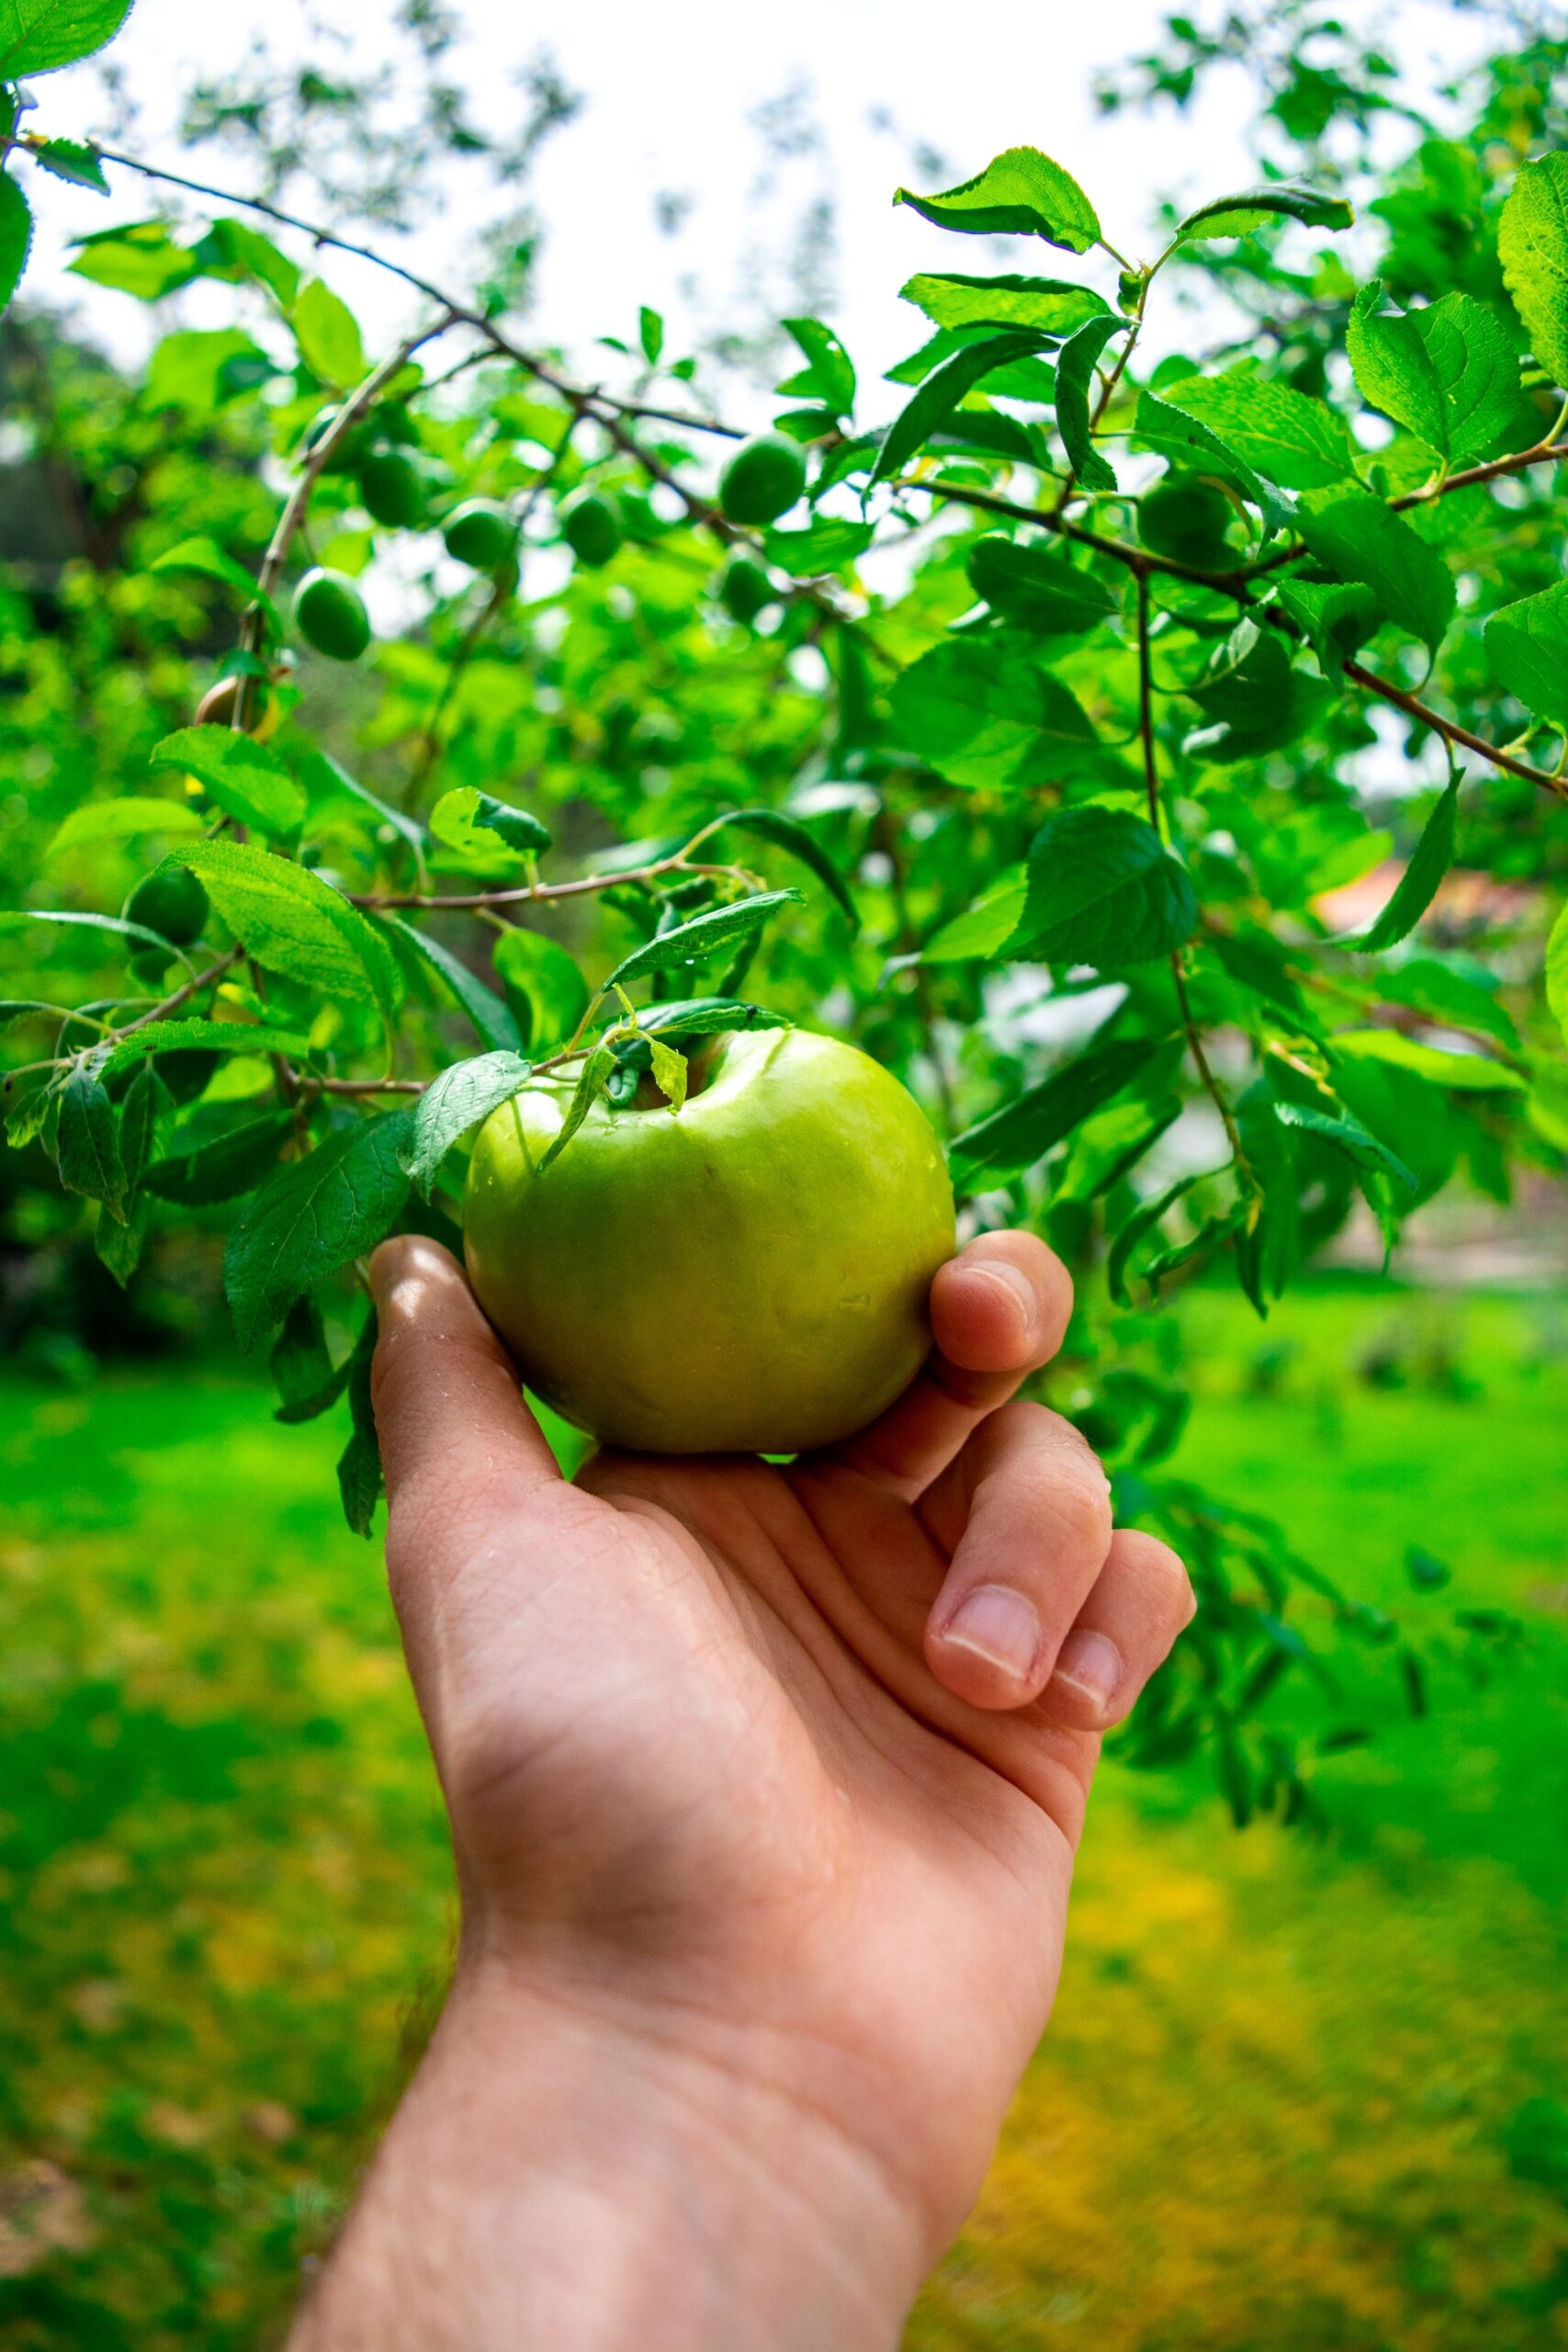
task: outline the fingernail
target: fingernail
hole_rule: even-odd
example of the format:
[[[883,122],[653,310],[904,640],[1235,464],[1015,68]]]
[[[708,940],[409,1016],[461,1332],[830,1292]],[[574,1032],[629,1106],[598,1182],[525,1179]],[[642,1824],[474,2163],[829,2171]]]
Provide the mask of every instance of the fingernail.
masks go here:
[[[951,1622],[942,1629],[940,1637],[944,1644],[969,1650],[1014,1681],[1027,1682],[1040,1647],[1040,1625],[1035,1611],[1026,1597],[1012,1589],[985,1584],[967,1594]]]
[[[1021,1336],[1025,1339],[1032,1337],[1038,1308],[1038,1300],[1034,1285],[1021,1270],[1002,1260],[986,1260],[974,1265],[971,1271],[1003,1287],[1020,1309]]]
[[[1051,1679],[1082,1696],[1099,1713],[1108,1713],[1114,1700],[1124,1671],[1123,1660],[1115,1644],[1104,1634],[1078,1628],[1071,1630],[1064,1641]]]

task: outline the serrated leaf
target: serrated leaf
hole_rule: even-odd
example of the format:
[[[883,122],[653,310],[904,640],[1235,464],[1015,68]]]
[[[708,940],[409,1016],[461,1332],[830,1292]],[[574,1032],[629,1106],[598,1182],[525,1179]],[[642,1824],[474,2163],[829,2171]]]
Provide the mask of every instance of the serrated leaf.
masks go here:
[[[98,153],[94,147],[85,142],[64,138],[54,138],[30,150],[34,162],[56,178],[108,196],[109,190]]]
[[[468,1019],[478,1035],[489,1047],[516,1052],[523,1042],[516,1019],[506,1002],[487,987],[454,953],[426,933],[391,914],[382,913],[377,918],[441,978]]]
[[[285,1109],[245,1120],[215,1136],[154,1161],[147,1170],[144,1181],[148,1193],[184,1206],[206,1205],[233,1198],[252,1189],[274,1166],[284,1145],[294,1131],[293,1114]]]
[[[1134,1251],[1145,1236],[1156,1229],[1168,1210],[1197,1184],[1217,1171],[1194,1171],[1183,1176],[1157,1195],[1141,1204],[1129,1216],[1112,1238],[1106,1261],[1107,1287],[1112,1299],[1124,1306],[1130,1303],[1125,1275]]]
[[[551,833],[536,818],[470,786],[445,792],[431,811],[429,829],[432,838],[479,867],[494,867],[497,863],[497,842],[508,852],[534,856],[550,848]]]
[[[900,674],[890,692],[892,712],[904,741],[951,783],[980,789],[1043,782],[1051,772],[1044,763],[1064,745],[1090,746],[1097,741],[1091,723],[1067,688],[1039,665],[1035,649],[1024,639],[1000,632],[955,638],[935,647]]]
[[[1044,821],[1030,848],[1028,893],[1017,931],[1005,950],[1009,956],[1112,970],[1169,956],[1191,934],[1198,907],[1191,879],[1146,821],[1126,811],[1089,806],[1059,810]]]
[[[231,588],[245,604],[259,604],[266,614],[275,634],[281,635],[281,626],[276,606],[244,566],[207,536],[197,535],[179,542],[147,567],[154,573],[190,571],[218,580]]]
[[[65,852],[111,840],[125,840],[151,833],[186,834],[201,831],[201,819],[187,802],[130,796],[108,800],[88,802],[68,815],[42,854],[45,865]]]
[[[895,475],[918,453],[931,434],[947,423],[963,400],[993,368],[1005,366],[1042,347],[1041,338],[1032,332],[1008,332],[960,349],[921,384],[886,435],[870,476],[872,484]]]
[[[145,1196],[129,1201],[123,1221],[117,1221],[101,1204],[94,1235],[95,1253],[122,1291],[127,1287],[141,1261],[151,1225],[150,1204]]]
[[[539,1160],[536,1174],[541,1176],[567,1147],[596,1101],[604,1094],[617,1066],[615,1047],[604,1037],[595,1044],[583,1064],[561,1127]]]
[[[1529,1082],[1517,1069],[1479,1055],[1444,1050],[1415,1040],[1393,1029],[1375,1028],[1335,1033],[1328,1042],[1335,1055],[1359,1061],[1370,1060],[1387,1064],[1434,1083],[1462,1091],[1523,1092]]]
[[[353,389],[367,374],[368,365],[358,323],[345,303],[319,277],[307,281],[293,305],[291,322],[304,364],[319,380],[340,391]]]
[[[799,860],[825,887],[844,913],[852,931],[859,930],[859,914],[846,881],[809,830],[799,820],[777,810],[765,808],[747,808],[724,814],[722,825],[738,830],[772,843]]]
[[[678,1114],[685,1102],[688,1079],[688,1065],[684,1056],[664,1042],[656,1032],[647,1031],[646,1035],[654,1081],[667,1099],[671,1114]]]
[[[971,550],[966,569],[975,590],[1001,617],[1014,625],[1044,635],[1082,633],[1100,625],[1120,610],[1120,596],[1109,584],[1047,547],[1022,544],[998,535],[982,537]]]
[[[171,958],[175,953],[167,940],[147,927],[126,920],[89,911],[70,910],[10,910],[0,911],[0,933],[18,929],[32,921],[69,927],[84,927],[109,932],[159,950]]]
[[[998,154],[978,175],[929,198],[901,188],[895,194],[894,204],[906,204],[939,226],[969,234],[1034,234],[1061,248],[1082,254],[1100,238],[1100,221],[1092,205],[1072,175],[1036,148],[1021,145]]]
[[[1355,299],[1347,331],[1347,348],[1358,385],[1368,403],[1413,433],[1450,466],[1461,467],[1487,455],[1519,413],[1518,357],[1491,311],[1464,294],[1452,291],[1433,303],[1402,313],[1381,314],[1383,287],[1374,279]]]
[[[142,1184],[151,1164],[157,1157],[163,1132],[174,1110],[174,1098],[151,1060],[143,1064],[127,1091],[119,1114],[118,1144],[128,1196],[135,1193]]]
[[[1293,666],[1291,646],[1278,633],[1263,631],[1249,616],[1242,620],[1219,653],[1210,673],[1184,689],[1207,714],[1211,724],[1188,738],[1183,750],[1215,763],[1258,757],[1294,740],[1305,730],[1332,698],[1325,685]]]
[[[353,1532],[369,1537],[375,1510],[384,1483],[371,1395],[370,1376],[378,1332],[378,1317],[372,1306],[348,1362],[346,1375],[352,1433],[336,1469],[345,1520]]]
[[[301,271],[275,243],[249,223],[229,215],[215,218],[191,251],[193,259],[205,276],[239,282],[248,279],[266,288],[285,311],[293,306],[301,284]]]
[[[1354,447],[1346,421],[1325,402],[1258,373],[1255,362],[1247,362],[1214,377],[1193,375],[1160,386],[1160,401],[1203,424],[1259,476],[1294,492],[1323,487],[1355,478]]]
[[[1559,388],[1568,389],[1568,153],[1559,149],[1520,167],[1499,220],[1498,249],[1507,289],[1529,335],[1533,356]]]
[[[983,277],[953,273],[920,273],[906,281],[899,297],[916,305],[941,328],[985,327],[1027,329],[1043,338],[1065,338],[1092,317],[1109,311],[1110,306],[1097,291],[1066,281],[1011,275]]]
[[[1568,582],[1559,582],[1551,587],[1503,607],[1486,624],[1483,639],[1492,668],[1502,683],[1533,715],[1568,731]]]
[[[306,868],[253,845],[213,841],[174,851],[164,865],[186,866],[197,875],[222,920],[250,956],[265,967],[332,994],[389,1007],[397,1000],[397,975],[391,951],[381,934],[344,897]]]
[[[183,729],[159,741],[149,757],[151,765],[196,776],[212,800],[235,820],[280,840],[297,836],[305,820],[306,794],[279,755],[242,731],[211,723]]]
[[[235,327],[207,330],[179,330],[164,337],[154,350],[144,379],[141,401],[149,409],[176,409],[191,421],[207,418],[227,402],[254,390],[277,373],[275,364],[248,334]]]
[[[531,1077],[531,1064],[514,1052],[496,1051],[453,1065],[437,1076],[423,1094],[415,1109],[403,1158],[403,1166],[415,1187],[428,1199],[438,1167],[459,1138],[518,1092]]]
[[[787,1016],[735,997],[706,998],[666,1001],[637,1009],[637,1021],[638,1032],[644,1035],[694,1037],[731,1030],[761,1030],[794,1026]]]
[[[412,1112],[400,1110],[373,1115],[327,1136],[306,1158],[278,1169],[248,1207],[231,1235],[225,1254],[225,1287],[241,1348],[248,1353],[299,1297],[353,1259],[373,1249],[394,1227],[407,1199],[410,1181],[400,1160],[413,1123]]]
[[[1361,1168],[1379,1168],[1397,1177],[1409,1190],[1416,1187],[1417,1180],[1404,1163],[1349,1113],[1333,1114],[1287,1099],[1273,1104],[1275,1118],[1285,1126],[1314,1135],[1335,1145]]]
[[[1454,578],[1441,556],[1395,513],[1368,492],[1359,490],[1308,495],[1303,502],[1297,519],[1302,537],[1317,560],[1344,581],[1359,582],[1373,592],[1386,618],[1436,650],[1454,613],[1457,598]]]
[[[1070,468],[1082,486],[1089,490],[1116,490],[1118,478],[1109,460],[1093,442],[1090,395],[1096,368],[1107,343],[1127,324],[1113,314],[1091,319],[1061,347],[1056,363],[1056,418]]]
[[[1207,239],[1246,236],[1271,220],[1286,218],[1306,226],[1339,232],[1353,225],[1355,212],[1347,198],[1301,184],[1283,181],[1211,200],[1186,216],[1178,225],[1175,241],[1179,245]]]
[[[1457,772],[1437,804],[1394,892],[1368,932],[1359,939],[1342,943],[1364,952],[1381,952],[1406,937],[1425,913],[1453,861],[1461,775]]]
[[[28,199],[14,177],[0,171],[0,312],[4,311],[13,298],[24,274],[32,242],[33,218]],[[0,10],[6,6],[6,0],[0,0]]]
[[[788,888],[756,895],[706,911],[642,944],[615,968],[599,993],[604,994],[657,972],[694,965],[751,938],[779,909],[787,904],[804,902],[801,891]]]
[[[115,1045],[103,1065],[107,1075],[131,1066],[144,1057],[172,1051],[201,1050],[224,1053],[305,1055],[310,1049],[306,1036],[262,1023],[191,1018],[167,1020],[150,1023]]]
[[[1557,917],[1548,941],[1545,962],[1545,982],[1548,1003],[1562,1032],[1568,1041],[1568,909],[1564,909]]]
[[[124,1221],[128,1182],[120,1157],[113,1102],[100,1079],[85,1060],[74,1063],[59,1089],[58,1172],[63,1189],[102,1203],[115,1219]]]
[[[794,338],[807,361],[807,368],[776,387],[781,395],[818,400],[836,417],[849,414],[853,409],[857,387],[856,371],[838,334],[818,319],[798,316],[784,319],[780,322]]]
[[[351,1358],[346,1356],[340,1366],[333,1366],[320,1308],[308,1294],[290,1307],[269,1356],[269,1369],[281,1401],[273,1419],[287,1425],[298,1425],[317,1417],[337,1400],[347,1383]]]
[[[1157,1047],[1155,1039],[1114,1039],[1058,1070],[956,1137],[948,1152],[954,1183],[968,1192],[978,1189],[982,1179],[998,1182],[1023,1173],[1121,1090],[1149,1062]]]
[[[1258,508],[1270,533],[1290,528],[1295,514],[1292,501],[1264,479],[1217,432],[1184,410],[1146,389],[1140,392],[1135,417],[1135,431],[1138,440],[1199,472],[1213,472],[1230,481]]]
[[[990,958],[998,954],[1017,932],[1028,892],[1028,867],[1021,864],[997,876],[972,906],[942,925],[919,951],[921,963],[942,963]]]
[[[296,763],[307,791],[310,812],[312,816],[322,806],[346,800],[371,812],[380,823],[391,829],[408,844],[422,873],[426,836],[424,828],[417,820],[372,793],[332,756],[310,748],[299,753]]]
[[[558,1044],[573,1036],[590,1001],[588,984],[575,958],[557,942],[537,932],[514,925],[495,937],[491,949],[493,966],[515,1018],[522,1046],[532,1049]]]
[[[0,83],[49,73],[94,54],[115,37],[130,15],[133,0],[0,0]]]
[[[1286,580],[1274,592],[1280,607],[1302,632],[1314,651],[1325,678],[1336,682],[1342,676],[1344,662],[1375,634],[1382,616],[1376,594],[1359,582],[1312,582]]]

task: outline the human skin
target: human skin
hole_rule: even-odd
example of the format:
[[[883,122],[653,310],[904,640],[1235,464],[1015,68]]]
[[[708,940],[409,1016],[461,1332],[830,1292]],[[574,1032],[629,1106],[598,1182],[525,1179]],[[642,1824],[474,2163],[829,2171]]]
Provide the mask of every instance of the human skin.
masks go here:
[[[1193,1611],[1180,1561],[1145,1534],[1112,1532],[1106,1477],[1070,1424],[1011,1394],[1059,1346],[1071,1303],[1066,1272],[1032,1236],[985,1235],[939,1272],[931,1295],[936,1353],[905,1396],[857,1439],[781,1469],[750,1458],[597,1455],[568,1484],[519,1395],[515,1374],[447,1253],[419,1238],[384,1243],[370,1269],[381,1319],[374,1392],[389,1496],[389,1569],[405,1645],[451,1820],[463,1918],[453,1986],[438,2028],[292,2338],[291,2352],[891,2352],[920,2279],[951,2241],[978,2190],[1010,2096],[1046,2022],[1059,1969],[1070,1872],[1103,1730],[1122,1719]]]

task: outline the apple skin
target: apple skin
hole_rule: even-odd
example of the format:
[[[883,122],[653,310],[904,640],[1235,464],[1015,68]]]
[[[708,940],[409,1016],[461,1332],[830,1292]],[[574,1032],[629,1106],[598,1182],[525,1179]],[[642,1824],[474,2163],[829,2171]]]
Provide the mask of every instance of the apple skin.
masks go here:
[[[595,1107],[542,1176],[536,1166],[561,1125],[570,1087],[526,1091],[491,1114],[475,1141],[465,1203],[466,1259],[473,1290],[530,1386],[566,1419],[610,1446],[660,1453],[795,1453],[840,1441],[876,1417],[913,1378],[931,1347],[927,1306],[931,1279],[955,1248],[953,1197],[940,1144],[919,1105],[896,1079],[855,1047],[797,1029],[732,1034],[706,1084],[682,1110]]]

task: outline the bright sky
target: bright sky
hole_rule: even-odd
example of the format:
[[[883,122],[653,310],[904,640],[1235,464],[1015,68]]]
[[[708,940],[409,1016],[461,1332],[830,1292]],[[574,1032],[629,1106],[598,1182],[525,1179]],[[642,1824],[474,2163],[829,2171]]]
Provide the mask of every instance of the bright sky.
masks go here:
[[[919,342],[924,322],[896,298],[898,285],[919,268],[990,266],[979,240],[964,246],[889,199],[921,144],[938,151],[956,180],[1012,142],[1042,145],[1080,177],[1122,250],[1141,250],[1147,206],[1163,194],[1192,199],[1247,185],[1254,175],[1245,135],[1252,92],[1240,72],[1225,73],[1194,117],[1100,118],[1089,96],[1092,72],[1155,44],[1164,7],[1147,0],[989,0],[972,20],[942,0],[794,0],[775,10],[737,8],[733,0],[683,0],[672,10],[617,0],[547,13],[466,0],[467,39],[449,64],[472,91],[476,114],[494,126],[520,104],[514,75],[544,46],[587,104],[545,149],[531,193],[547,228],[534,332],[587,357],[597,333],[633,334],[639,301],[668,313],[671,344],[725,316],[737,293],[774,296],[766,251],[815,197],[833,204],[833,292],[823,307],[870,376]],[[180,0],[142,0],[112,53],[143,110],[140,150],[179,169],[171,98],[193,75],[220,72],[264,25],[276,55],[301,54],[298,1]],[[29,290],[74,290],[94,330],[129,355],[145,327],[129,299],[61,280],[67,236],[153,208],[122,174],[113,213],[94,197],[51,183]],[[1440,0],[1399,0],[1397,53],[1418,84],[1479,47],[1483,28]],[[758,189],[766,161],[753,110],[798,86],[821,145],[784,164],[772,197]],[[86,70],[40,81],[35,125],[86,133],[103,118],[95,75]],[[401,290],[365,267],[333,257],[328,272],[381,339],[409,316]],[[440,281],[463,286],[469,222],[448,211],[401,250]],[[373,63],[385,0],[325,0],[328,21],[351,27],[350,55]],[[166,324],[216,322],[231,297],[200,288],[169,304]],[[660,194],[690,200],[680,235],[661,234],[653,215]],[[1070,258],[1012,246],[999,266],[1072,269]],[[1348,0],[1339,13],[1371,27],[1384,12]]]

